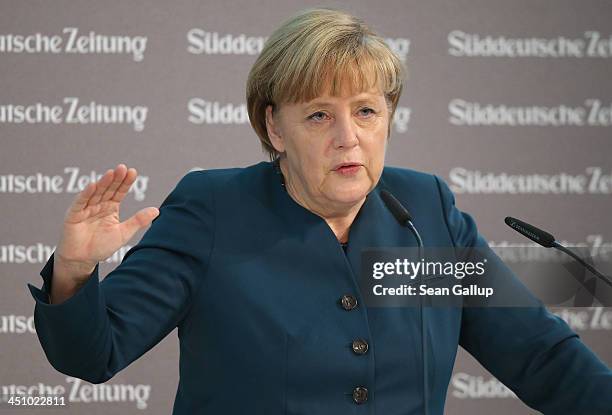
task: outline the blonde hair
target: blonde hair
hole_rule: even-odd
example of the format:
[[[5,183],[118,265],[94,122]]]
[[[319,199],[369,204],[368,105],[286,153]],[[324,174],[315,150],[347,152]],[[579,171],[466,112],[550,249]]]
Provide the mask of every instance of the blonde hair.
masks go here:
[[[351,92],[367,90],[375,86],[384,94],[390,109],[388,136],[390,132],[391,123],[402,89],[405,70],[401,61],[380,36],[374,32],[359,18],[338,10],[326,8],[305,9],[287,20],[271,34],[249,73],[246,88],[247,108],[250,121],[262,144],[262,148],[273,160],[279,155],[272,145],[267,132],[265,114],[268,104],[276,110],[280,104],[310,101],[328,90],[331,82],[330,95],[337,96],[341,93],[342,83],[348,79]]]

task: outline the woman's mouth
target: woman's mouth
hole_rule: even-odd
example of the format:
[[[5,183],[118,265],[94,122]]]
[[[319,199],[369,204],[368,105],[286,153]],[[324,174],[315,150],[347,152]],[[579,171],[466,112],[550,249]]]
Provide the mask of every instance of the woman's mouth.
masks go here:
[[[334,171],[342,175],[343,176],[350,176],[354,175],[359,171],[362,166],[361,164],[355,163],[343,163],[335,168]]]

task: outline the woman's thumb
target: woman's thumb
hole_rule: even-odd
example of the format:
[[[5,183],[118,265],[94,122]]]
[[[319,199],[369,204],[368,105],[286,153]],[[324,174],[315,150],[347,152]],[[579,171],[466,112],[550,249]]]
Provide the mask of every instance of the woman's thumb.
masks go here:
[[[159,209],[155,207],[149,207],[142,209],[121,224],[123,228],[123,233],[126,238],[126,242],[131,239],[136,232],[141,229],[149,225],[159,214]]]

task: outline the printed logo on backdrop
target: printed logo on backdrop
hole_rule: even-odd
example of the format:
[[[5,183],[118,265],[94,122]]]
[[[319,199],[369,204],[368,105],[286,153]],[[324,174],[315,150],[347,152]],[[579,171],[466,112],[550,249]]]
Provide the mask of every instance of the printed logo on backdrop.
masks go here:
[[[0,194],[6,193],[17,194],[74,194],[83,190],[89,183],[97,181],[101,178],[103,173],[100,174],[93,170],[87,172],[83,171],[78,167],[70,166],[64,168],[62,174],[51,174],[39,172],[35,172],[24,174],[0,174]],[[142,201],[145,199],[148,186],[149,176],[139,174],[128,191],[128,195],[133,195],[135,201]]]
[[[583,173],[572,174],[566,172],[550,173],[510,174],[503,172],[496,172],[466,169],[462,167],[454,167],[449,172],[449,184],[452,191],[459,194],[465,193],[470,194],[578,194],[607,195],[612,194],[612,171],[599,166],[588,166]]]
[[[570,308],[565,308],[551,309],[550,311],[562,319],[575,331],[583,331],[587,330],[596,331],[604,330],[607,331],[612,330],[612,311],[604,307],[591,307],[578,309]]]
[[[35,334],[36,332],[33,315],[28,316],[22,315],[12,315],[0,315],[0,334]]]
[[[0,53],[33,54],[74,54],[78,55],[93,54],[107,55],[112,54],[126,54],[132,56],[133,61],[140,62],[144,59],[144,54],[147,44],[147,36],[136,36],[100,34],[93,31],[83,32],[78,27],[64,27],[59,34],[44,34],[39,32],[31,34],[0,34]]]
[[[248,36],[244,34],[221,34],[217,32],[210,32],[200,28],[192,28],[187,33],[187,51],[192,54],[199,54],[213,55],[217,54],[230,55],[255,55],[260,53],[268,37],[256,36]]]
[[[447,37],[449,46],[447,51],[449,55],[457,57],[508,57],[512,58],[521,57],[554,58],[612,58],[612,35],[604,35],[597,31],[589,30],[584,31],[581,37],[552,36],[547,38],[527,37],[515,38],[503,36],[484,35],[454,30],[449,33]]]
[[[28,396],[32,397],[47,396],[63,397],[65,402],[66,408],[72,404],[113,403],[130,403],[140,410],[144,410],[148,408],[148,403],[151,392],[151,384],[126,384],[109,382],[98,384],[93,384],[74,377],[65,377],[65,384],[52,385],[39,382],[33,385],[24,385],[12,384],[0,385],[0,398],[1,408],[7,407],[8,401],[11,397]]]
[[[268,36],[250,36],[243,34],[220,33],[213,31],[207,31],[202,28],[192,28],[186,33],[187,47],[187,51],[192,54],[201,55],[258,55],[262,51]],[[385,38],[385,42],[398,56],[403,61],[405,61],[410,51],[410,39],[404,38]]]
[[[411,41],[407,38],[385,38],[384,40],[393,52],[398,55],[399,59],[405,62],[407,58],[410,51]]]
[[[210,101],[196,97],[189,100],[187,106],[189,114],[188,119],[191,123],[200,125],[203,124],[231,124],[236,125],[247,124],[249,121],[246,104],[241,104],[223,103],[216,101]]]
[[[461,399],[480,399],[503,398],[517,398],[516,394],[506,386],[494,377],[485,378],[481,376],[477,376],[462,372],[458,372],[452,375],[450,384],[452,388],[451,394],[454,398]]]
[[[64,97],[61,104],[50,105],[39,102],[28,104],[0,103],[0,123],[9,124],[68,124],[87,125],[121,124],[130,125],[134,131],[140,132],[144,129],[148,111],[148,107],[139,105],[135,106],[100,104],[93,101],[83,104],[78,97]]]
[[[225,125],[241,125],[249,123],[249,119],[246,104],[242,104],[222,103],[218,101],[211,101],[198,97],[194,97],[189,100],[187,104],[188,114],[188,121],[197,125],[203,125],[201,124],[212,125],[218,124]],[[393,119],[393,128],[399,133],[403,133],[407,131],[411,116],[411,108],[397,106]]]
[[[518,243],[505,240],[497,241],[490,240],[487,244],[492,248],[527,248],[520,250],[499,250],[495,253],[503,260],[521,260],[525,261],[532,260],[538,260],[537,255],[545,254],[552,251],[527,249],[531,247],[540,247],[537,243],[531,241]],[[592,257],[600,258],[607,261],[612,259],[612,241],[606,241],[602,234],[591,234],[586,236],[585,240],[579,242],[564,240],[558,240],[559,244],[581,249],[585,255]],[[503,255],[524,255],[520,258],[508,257],[507,258]]]
[[[612,103],[604,104],[600,99],[590,98],[584,101],[583,105],[574,106],[564,104],[553,106],[518,106],[486,104],[458,99],[454,99],[449,102],[448,109],[450,114],[449,119],[450,124],[460,126],[552,126],[556,127],[569,126],[608,127],[612,126]]]
[[[403,107],[398,105],[394,114],[392,122],[392,126],[395,131],[399,133],[404,133],[408,131],[408,126],[411,120],[412,110],[410,107]]]
[[[29,245],[9,244],[0,244],[0,264],[45,264],[57,247],[53,245],[48,245],[41,243],[34,243]],[[109,264],[120,263],[127,252],[132,246],[126,244],[116,251],[108,258],[100,262]]]

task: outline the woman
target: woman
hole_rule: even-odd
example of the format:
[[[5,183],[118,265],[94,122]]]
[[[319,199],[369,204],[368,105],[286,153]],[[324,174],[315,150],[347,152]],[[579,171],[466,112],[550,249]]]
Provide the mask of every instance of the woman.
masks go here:
[[[146,207],[124,222],[119,221],[119,206],[138,172],[121,164],[84,189],[68,209],[60,242],[41,273],[45,282],[41,290],[29,285],[36,302],[35,321],[38,335],[49,361],[58,371],[96,383],[104,382],[147,351],[178,326],[180,342],[180,380],[174,406],[175,414],[335,414],[339,413],[400,414],[441,414],[458,344],[463,346],[529,405],[546,413],[602,413],[611,410],[612,375],[606,366],[586,348],[564,322],[541,307],[493,309],[366,307],[357,282],[362,247],[417,245],[412,234],[399,226],[381,199],[380,189],[390,190],[412,212],[427,246],[486,246],[471,217],[457,209],[448,186],[435,176],[406,169],[383,167],[393,114],[402,91],[402,64],[380,38],[355,17],[334,10],[316,9],[296,14],[272,34],[248,76],[247,97],[250,120],[272,162],[262,162],[245,168],[199,171],[186,174],[158,209]],[[99,283],[98,262],[111,255],[140,229],[151,224],[140,242],[126,254],[121,264]]]

